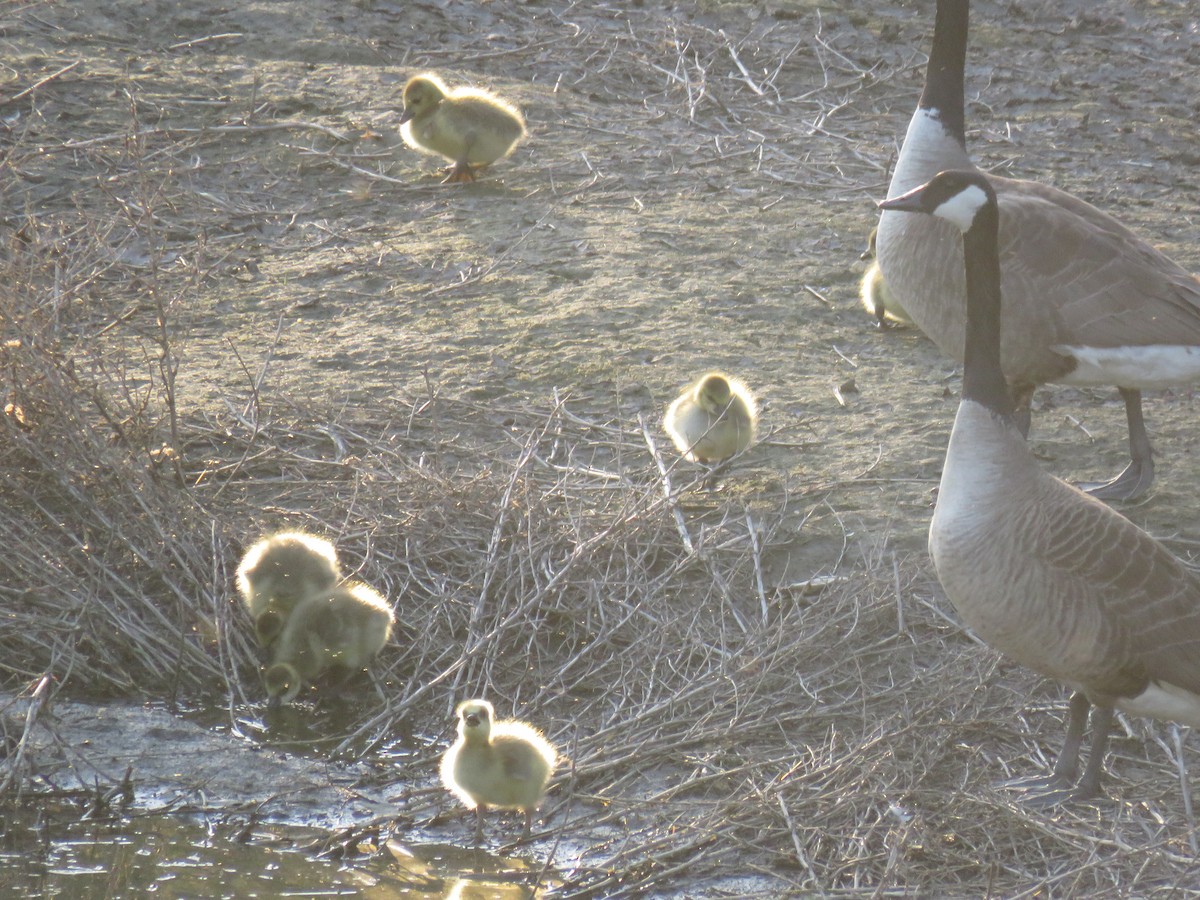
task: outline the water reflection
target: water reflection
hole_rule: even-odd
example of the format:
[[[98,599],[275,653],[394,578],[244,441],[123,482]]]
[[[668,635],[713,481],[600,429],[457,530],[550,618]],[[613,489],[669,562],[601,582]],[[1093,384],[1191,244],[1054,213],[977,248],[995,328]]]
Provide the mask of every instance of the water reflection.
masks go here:
[[[391,839],[386,846],[392,858],[394,871],[430,886],[437,884],[440,894],[429,894],[451,900],[528,900],[540,896],[555,883],[550,872],[535,860],[493,855],[484,851],[467,849],[445,844],[427,844],[411,845]]]
[[[143,815],[106,822],[49,822],[43,810],[5,818],[0,836],[0,898],[63,898],[118,897],[150,892],[162,897],[362,897],[374,900],[454,898],[458,900],[534,900],[553,883],[536,860],[501,856],[439,843],[407,844],[391,839],[383,850],[342,862],[316,857],[309,847],[329,835],[320,829],[258,825],[249,842],[241,825],[181,815]]]

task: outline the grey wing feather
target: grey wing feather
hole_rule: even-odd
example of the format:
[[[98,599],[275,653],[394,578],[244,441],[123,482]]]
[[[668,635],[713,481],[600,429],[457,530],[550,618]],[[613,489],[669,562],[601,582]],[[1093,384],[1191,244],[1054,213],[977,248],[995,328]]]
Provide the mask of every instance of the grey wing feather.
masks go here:
[[[1112,217],[1087,203],[1053,187],[1032,182],[996,178],[1001,200],[1001,251],[1005,294],[1048,297],[1043,304],[1048,316],[1053,308],[1053,331],[1062,343],[1069,329],[1072,343],[1098,347],[1161,344],[1165,333],[1178,335],[1178,343],[1200,343],[1200,280]],[[1019,229],[1010,226],[1019,217]],[[1049,298],[1051,290],[1061,299]]]
[[[1099,603],[1107,614],[1103,618],[1107,632],[1101,639],[1109,642],[1113,666],[1129,666],[1144,672],[1148,676],[1200,693],[1200,579],[1150,535],[1104,505],[1086,498],[1086,502],[1071,503],[1068,512],[1056,504],[1047,504],[1041,509],[1056,508],[1057,514],[1043,521],[1042,542],[1036,553],[1048,566],[1087,587],[1082,603]],[[1054,487],[1075,494],[1075,490],[1051,478]]]

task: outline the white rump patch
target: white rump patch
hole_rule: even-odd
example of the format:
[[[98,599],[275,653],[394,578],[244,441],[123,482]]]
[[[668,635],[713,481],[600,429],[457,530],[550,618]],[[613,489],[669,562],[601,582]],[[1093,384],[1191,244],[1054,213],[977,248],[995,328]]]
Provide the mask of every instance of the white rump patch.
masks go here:
[[[1077,368],[1056,382],[1074,385],[1116,385],[1121,387],[1143,389],[1159,389],[1184,385],[1200,380],[1200,346],[1159,344],[1155,345],[1104,348],[1070,345],[1057,345],[1051,348],[1056,352],[1073,357],[1077,363]]]
[[[1165,721],[1172,721],[1200,729],[1200,696],[1175,685],[1151,682],[1143,693],[1133,698],[1122,698],[1115,705],[1124,712]]]
[[[968,231],[972,225],[976,214],[987,202],[987,195],[982,189],[975,185],[970,185],[939,205],[934,211],[934,215],[952,222],[964,233]]]

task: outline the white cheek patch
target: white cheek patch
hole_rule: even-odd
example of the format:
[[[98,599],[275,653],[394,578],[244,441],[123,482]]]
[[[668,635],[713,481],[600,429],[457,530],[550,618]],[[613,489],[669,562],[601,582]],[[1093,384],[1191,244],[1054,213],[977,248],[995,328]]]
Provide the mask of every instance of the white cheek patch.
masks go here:
[[[957,225],[962,232],[968,231],[973,223],[976,214],[987,202],[987,196],[983,190],[975,185],[970,185],[939,205],[933,212],[935,216],[945,219]]]
[[[1160,345],[1101,348],[1072,345],[1054,345],[1051,350],[1072,357],[1077,363],[1077,368],[1057,381],[1064,384],[1101,386],[1114,384],[1122,387],[1144,389],[1161,389],[1200,381],[1200,347],[1188,345]]]

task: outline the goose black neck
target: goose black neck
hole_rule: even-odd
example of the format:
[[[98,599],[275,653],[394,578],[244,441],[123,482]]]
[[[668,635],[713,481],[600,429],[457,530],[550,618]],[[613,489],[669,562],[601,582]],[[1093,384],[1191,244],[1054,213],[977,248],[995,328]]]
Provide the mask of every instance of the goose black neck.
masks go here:
[[[964,98],[964,80],[965,60],[968,35],[969,0],[938,0],[933,38],[923,91],[919,101],[919,108],[937,111],[944,127],[965,149]]]
[[[963,397],[984,405],[997,414],[1009,416],[1015,411],[1015,405],[1001,367],[1000,339],[1001,331],[1001,291],[998,246],[998,213],[994,201],[979,210],[971,227],[963,236],[966,282],[967,310]]]

